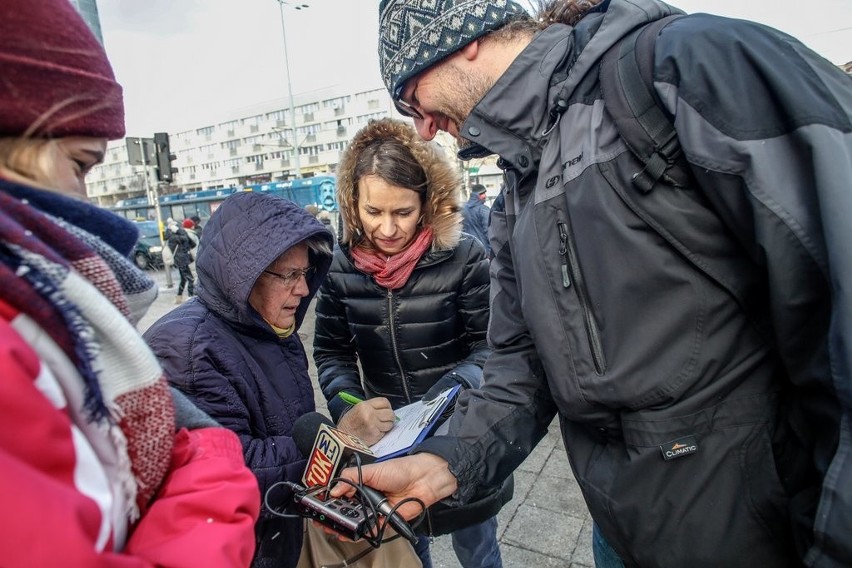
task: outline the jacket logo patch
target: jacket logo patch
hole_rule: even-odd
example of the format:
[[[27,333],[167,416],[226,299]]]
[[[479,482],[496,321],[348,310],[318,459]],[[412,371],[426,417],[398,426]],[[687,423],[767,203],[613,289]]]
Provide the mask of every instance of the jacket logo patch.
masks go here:
[[[545,184],[546,188],[550,188],[558,183],[561,178],[561,176],[553,176],[547,180]]]
[[[564,167],[570,167],[576,165],[580,163],[583,157],[583,153],[582,153],[577,156],[567,161],[564,165]]]
[[[660,446],[663,457],[663,459],[667,461],[689,455],[697,452],[697,442],[693,436],[687,436],[667,443]]]

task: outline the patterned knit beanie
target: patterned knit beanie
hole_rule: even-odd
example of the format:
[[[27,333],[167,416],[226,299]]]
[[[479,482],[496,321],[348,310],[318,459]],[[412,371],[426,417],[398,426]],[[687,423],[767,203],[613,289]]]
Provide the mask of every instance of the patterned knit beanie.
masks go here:
[[[121,86],[117,83],[104,50],[68,0],[2,0],[3,7],[0,19],[0,136],[60,137],[74,135],[117,139],[124,136],[124,111]]]
[[[380,28],[379,53],[381,73],[386,87],[394,99],[399,98],[406,80],[462,48],[474,40],[520,16],[528,17],[526,11],[518,4],[510,0],[380,0]]]

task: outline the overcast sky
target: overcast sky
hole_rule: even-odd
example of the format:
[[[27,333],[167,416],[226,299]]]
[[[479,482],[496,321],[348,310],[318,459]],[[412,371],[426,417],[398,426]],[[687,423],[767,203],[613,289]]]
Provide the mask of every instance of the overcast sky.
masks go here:
[[[287,96],[287,85],[280,14],[278,0],[98,0],[105,47],[125,93],[128,136],[151,136],[154,131],[174,132],[218,123],[236,111],[255,104]],[[353,90],[381,86],[377,54],[378,0],[306,0],[290,2],[284,9],[291,82],[295,94],[339,84]],[[688,12],[705,12],[753,20],[770,25],[795,36],[837,65],[852,60],[852,0],[712,0],[677,0],[672,3]],[[303,2],[311,7],[295,11],[294,7]]]

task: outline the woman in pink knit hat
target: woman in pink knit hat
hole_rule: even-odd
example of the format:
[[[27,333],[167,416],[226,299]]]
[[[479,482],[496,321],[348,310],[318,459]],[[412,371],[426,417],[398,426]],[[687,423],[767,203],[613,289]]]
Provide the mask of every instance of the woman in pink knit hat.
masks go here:
[[[248,566],[254,551],[253,525],[259,513],[259,491],[254,477],[244,464],[239,439],[169,388],[163,371],[133,326],[158,294],[156,284],[127,259],[138,236],[131,223],[85,202],[85,175],[104,155],[107,140],[124,136],[122,93],[103,50],[67,0],[4,0],[0,22],[0,378],[0,498],[4,512],[0,521],[0,562],[5,568],[44,566]]]

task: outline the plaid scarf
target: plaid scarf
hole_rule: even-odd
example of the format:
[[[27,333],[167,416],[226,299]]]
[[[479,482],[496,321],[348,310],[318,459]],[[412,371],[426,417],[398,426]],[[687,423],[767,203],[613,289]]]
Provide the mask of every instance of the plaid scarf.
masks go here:
[[[390,290],[395,290],[405,286],[417,263],[432,243],[433,232],[430,227],[425,227],[418,234],[408,248],[397,254],[389,257],[375,250],[368,250],[361,247],[354,247],[351,252],[356,268],[372,275],[378,284]]]
[[[144,343],[134,325],[157,295],[155,283],[100,237],[62,220],[84,217],[90,220],[112,214],[85,203],[56,194],[40,195],[38,209],[26,199],[15,198],[16,191],[25,193],[31,190],[0,180],[0,288],[3,300],[37,325],[73,363],[79,376],[79,385],[63,383],[63,388],[81,391],[82,395],[66,392],[67,401],[83,399],[83,409],[69,409],[72,417],[90,424],[113,444],[118,458],[118,475],[127,516],[132,522],[153,496],[168,470],[174,433],[174,412],[166,380],[156,359]],[[51,365],[43,356],[42,364]]]

